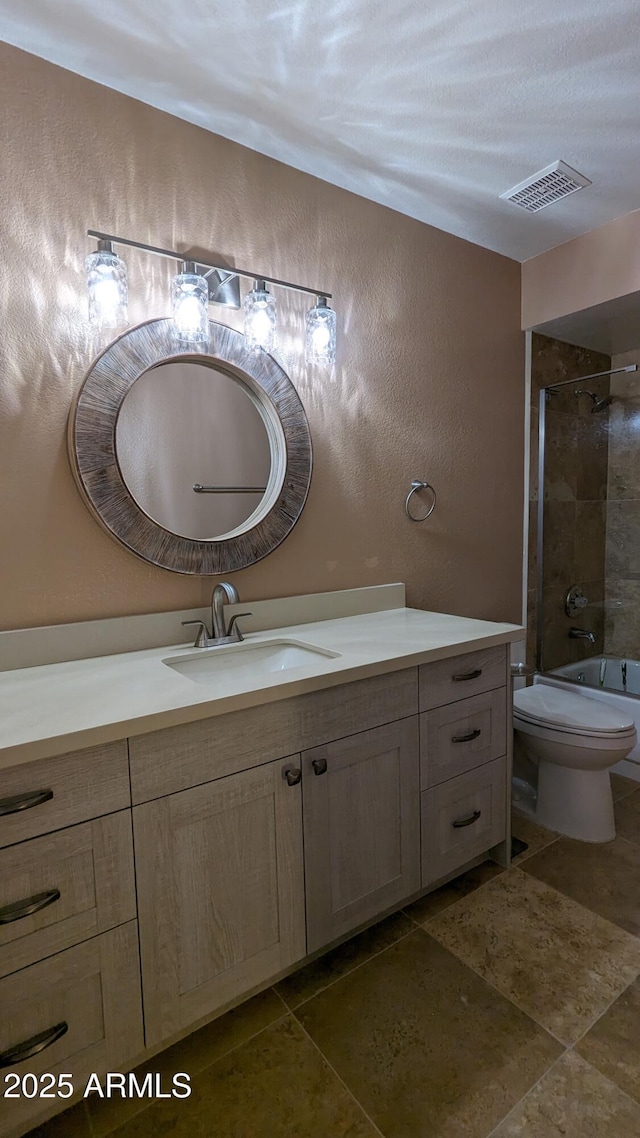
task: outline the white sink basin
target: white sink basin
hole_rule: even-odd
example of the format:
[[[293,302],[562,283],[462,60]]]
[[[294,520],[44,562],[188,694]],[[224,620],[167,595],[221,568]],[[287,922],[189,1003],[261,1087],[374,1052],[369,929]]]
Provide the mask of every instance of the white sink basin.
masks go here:
[[[239,679],[239,672],[245,671],[248,677],[317,665],[327,659],[337,658],[340,654],[329,650],[289,639],[276,639],[253,644],[246,642],[237,645],[214,647],[163,659],[162,663],[195,683],[206,685],[231,675]]]

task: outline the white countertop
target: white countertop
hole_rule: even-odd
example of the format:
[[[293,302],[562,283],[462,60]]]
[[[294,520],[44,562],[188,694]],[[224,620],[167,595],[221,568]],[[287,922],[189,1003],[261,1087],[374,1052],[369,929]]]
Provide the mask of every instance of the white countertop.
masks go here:
[[[232,675],[219,677],[208,686],[195,683],[163,663],[163,659],[193,652],[193,647],[170,646],[26,668],[0,673],[0,769],[21,763],[306,693],[474,650],[519,640],[524,631],[518,626],[405,608],[397,609],[281,627],[269,632],[250,633],[244,643],[256,644],[275,639],[291,639],[341,654],[335,658],[319,657],[309,665],[257,675],[255,667],[234,668]]]

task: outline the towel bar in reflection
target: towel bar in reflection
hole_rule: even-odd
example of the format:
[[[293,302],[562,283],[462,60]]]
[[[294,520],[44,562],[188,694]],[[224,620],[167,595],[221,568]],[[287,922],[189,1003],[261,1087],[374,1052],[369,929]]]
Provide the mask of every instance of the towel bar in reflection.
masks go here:
[[[222,486],[208,486],[196,483],[192,486],[195,493],[207,493],[222,494],[229,493],[233,494],[254,493],[265,493],[267,487],[254,487],[230,486],[226,487]]]

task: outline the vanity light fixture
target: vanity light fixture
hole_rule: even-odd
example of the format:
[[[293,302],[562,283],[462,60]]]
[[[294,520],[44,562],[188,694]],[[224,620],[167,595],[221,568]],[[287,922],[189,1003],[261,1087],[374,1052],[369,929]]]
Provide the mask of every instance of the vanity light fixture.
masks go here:
[[[260,349],[272,353],[276,343],[276,299],[266,288],[266,283],[264,279],[256,279],[250,292],[246,295],[243,303],[244,317],[244,332],[249,348],[253,350]]]
[[[126,264],[113,250],[113,245],[111,239],[101,238],[95,251],[84,258],[87,280],[89,311],[89,321],[92,327],[100,331],[122,329],[128,324],[127,307],[128,295],[127,272]]]
[[[123,328],[127,322],[127,273],[125,264],[113,251],[114,243],[175,261],[181,269],[173,279],[171,293],[173,322],[176,340],[188,344],[208,344],[210,334],[208,304],[218,304],[234,308],[240,308],[239,278],[251,279],[254,283],[243,302],[245,335],[251,349],[273,352],[276,340],[276,298],[267,286],[274,286],[316,297],[316,303],[306,316],[305,335],[307,363],[331,365],[335,362],[336,340],[336,314],[328,305],[331,293],[237,268],[229,269],[201,259],[185,259],[185,254],[90,229],[87,234],[98,241],[97,250],[85,259],[89,292],[89,316],[92,326],[105,330]]]
[[[208,343],[210,334],[208,310],[209,292],[208,283],[205,277],[197,273],[195,262],[185,261],[182,265],[182,271],[173,278],[171,291],[172,305],[172,313],[176,338],[181,342],[195,344]]]
[[[311,365],[318,364],[331,366],[335,364],[336,352],[336,313],[328,306],[326,296],[318,296],[316,305],[309,310],[306,316],[305,351],[306,362]]]

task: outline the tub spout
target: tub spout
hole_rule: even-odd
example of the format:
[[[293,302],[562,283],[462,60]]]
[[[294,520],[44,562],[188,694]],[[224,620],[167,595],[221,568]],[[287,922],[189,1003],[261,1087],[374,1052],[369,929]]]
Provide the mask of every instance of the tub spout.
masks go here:
[[[586,630],[576,627],[571,627],[569,631],[569,637],[573,639],[587,639],[590,643],[595,645],[596,639],[595,634],[591,631]]]

